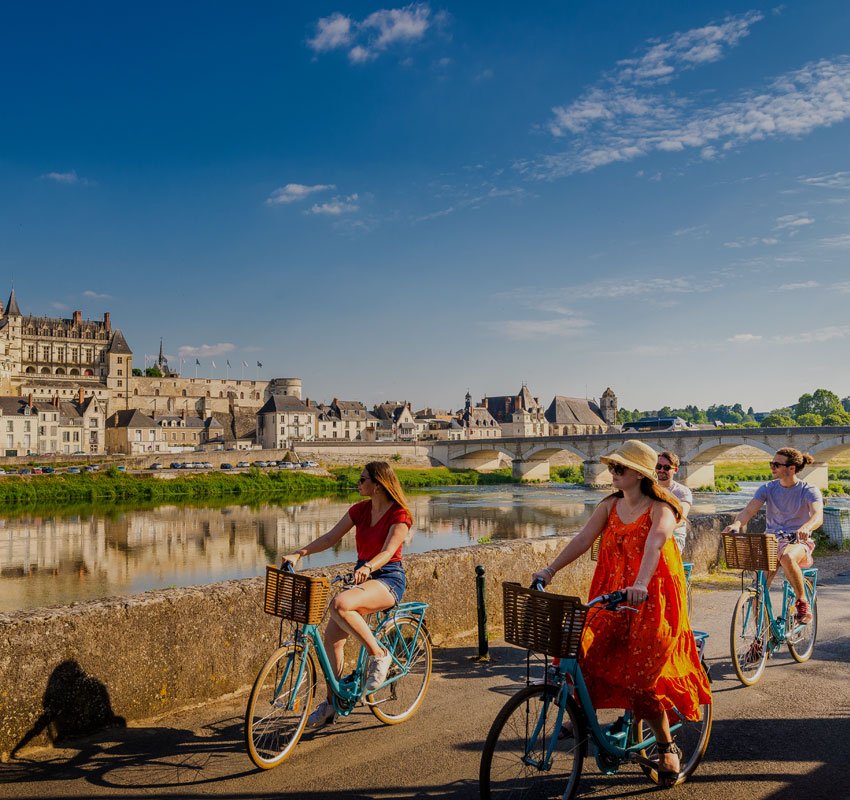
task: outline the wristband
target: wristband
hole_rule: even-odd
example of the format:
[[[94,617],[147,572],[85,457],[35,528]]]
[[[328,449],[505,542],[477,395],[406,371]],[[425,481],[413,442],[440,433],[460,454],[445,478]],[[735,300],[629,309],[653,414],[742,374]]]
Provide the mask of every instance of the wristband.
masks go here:
[[[371,564],[372,563],[366,562],[362,565],[368,568],[370,572],[370,575],[373,571],[373,568]]]

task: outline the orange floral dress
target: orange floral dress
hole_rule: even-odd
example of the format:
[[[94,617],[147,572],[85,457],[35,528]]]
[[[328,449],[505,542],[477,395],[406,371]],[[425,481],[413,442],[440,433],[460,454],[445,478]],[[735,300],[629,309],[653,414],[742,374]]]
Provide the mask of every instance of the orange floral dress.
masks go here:
[[[581,669],[595,708],[629,708],[641,719],[656,719],[674,707],[692,721],[701,718],[700,704],[711,702],[711,694],[706,674],[700,664],[696,645],[687,614],[684,573],[678,547],[671,537],[662,548],[657,568],[648,585],[648,596],[637,612],[591,611],[583,634]],[[632,586],[637,576],[651,524],[650,509],[628,525],[618,517],[616,500],[601,537],[597,566],[591,584],[590,597]]]

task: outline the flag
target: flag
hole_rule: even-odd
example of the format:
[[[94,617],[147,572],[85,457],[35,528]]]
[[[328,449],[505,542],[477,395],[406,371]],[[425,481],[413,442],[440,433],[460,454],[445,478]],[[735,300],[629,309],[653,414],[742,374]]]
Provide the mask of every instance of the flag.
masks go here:
[[[247,368],[249,366],[247,362],[243,360],[242,363],[243,366]]]
[[[217,368],[215,362],[213,361],[210,363],[212,364],[212,368],[215,369]]]
[[[199,359],[196,358],[195,364],[196,363],[199,367],[200,363]]]
[[[262,368],[263,364],[261,362],[257,361],[257,367]]]
[[[229,360],[227,360],[226,363],[227,367],[230,368],[231,368],[231,366]]]

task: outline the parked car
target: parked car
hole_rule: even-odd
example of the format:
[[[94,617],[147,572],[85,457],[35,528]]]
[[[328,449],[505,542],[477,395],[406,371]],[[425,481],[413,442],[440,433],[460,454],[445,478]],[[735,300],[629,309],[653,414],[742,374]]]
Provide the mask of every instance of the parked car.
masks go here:
[[[31,470],[29,468],[23,467],[18,470],[18,474],[23,475],[27,475],[31,474]]]
[[[43,469],[40,467],[33,467],[30,472],[34,475],[38,475],[43,474]]]
[[[147,468],[150,470],[159,470],[164,468],[162,464],[158,463],[153,463]]]
[[[42,472],[45,474],[54,474],[55,472],[55,468],[51,466],[46,466],[42,468]]]
[[[126,472],[126,466],[124,465],[118,465],[116,469],[120,472]]]
[[[238,468],[247,468],[250,466],[249,462],[245,461],[240,461],[236,464]]]
[[[203,462],[201,466],[205,469],[212,469],[214,468],[212,463],[210,462]]]
[[[98,471],[98,469],[97,465],[88,465],[83,469],[87,473],[93,473]]]
[[[75,466],[72,466],[67,468],[66,472],[69,474],[78,474],[82,473],[80,468]]]
[[[259,468],[264,468],[268,466],[268,462],[260,460],[258,461],[253,462],[253,466],[255,466]]]
[[[0,476],[3,476],[7,474],[6,470],[2,468],[0,468]]]
[[[308,460],[303,462],[302,463],[302,467],[309,468],[317,468],[320,466],[319,465],[316,461],[312,460]]]
[[[171,462],[170,467],[171,469],[175,469],[176,470],[181,469],[183,465],[179,462]]]
[[[220,469],[225,470],[231,470],[233,469],[233,465],[229,463],[225,462],[220,464]]]

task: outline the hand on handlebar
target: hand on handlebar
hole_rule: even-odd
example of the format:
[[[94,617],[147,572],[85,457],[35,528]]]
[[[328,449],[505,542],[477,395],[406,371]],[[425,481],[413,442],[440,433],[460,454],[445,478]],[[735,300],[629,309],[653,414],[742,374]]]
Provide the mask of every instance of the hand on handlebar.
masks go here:
[[[281,562],[281,569],[287,570],[287,563],[291,569],[286,571],[290,571],[294,572],[298,562],[301,558],[300,554],[296,553],[291,553],[283,556]]]
[[[623,590],[626,596],[626,601],[631,605],[639,605],[646,601],[648,594],[648,590],[646,586],[642,584],[636,583]]]
[[[353,574],[353,581],[355,585],[362,584],[370,578],[372,572],[370,568],[364,564],[355,570]]]
[[[722,533],[741,533],[742,524],[738,521],[733,521],[722,530]]]

